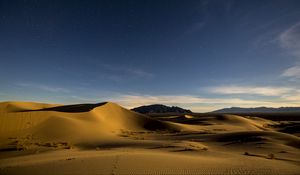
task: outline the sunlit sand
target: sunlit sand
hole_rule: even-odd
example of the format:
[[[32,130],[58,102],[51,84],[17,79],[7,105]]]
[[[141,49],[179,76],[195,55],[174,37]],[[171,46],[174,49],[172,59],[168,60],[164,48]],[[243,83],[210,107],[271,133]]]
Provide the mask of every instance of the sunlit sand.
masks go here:
[[[131,111],[111,102],[95,104],[86,104],[65,106],[57,104],[47,104],[24,102],[1,102],[0,107],[0,174],[238,174],[242,175],[251,174],[300,174],[300,138],[296,135],[280,132],[277,126],[282,126],[282,123],[255,117],[245,117],[234,115],[212,114],[198,115],[194,114],[151,117]]]

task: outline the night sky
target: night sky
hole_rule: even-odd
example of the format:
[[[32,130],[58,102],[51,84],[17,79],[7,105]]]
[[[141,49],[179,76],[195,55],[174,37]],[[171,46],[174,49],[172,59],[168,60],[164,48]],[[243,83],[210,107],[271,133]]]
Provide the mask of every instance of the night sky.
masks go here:
[[[286,106],[300,106],[300,0],[197,0],[104,0],[100,1],[86,0],[0,0],[0,101],[32,101],[52,103],[91,103],[105,101],[116,102],[128,108],[155,103],[180,106],[199,112],[234,106],[246,107],[267,106],[273,107]]]

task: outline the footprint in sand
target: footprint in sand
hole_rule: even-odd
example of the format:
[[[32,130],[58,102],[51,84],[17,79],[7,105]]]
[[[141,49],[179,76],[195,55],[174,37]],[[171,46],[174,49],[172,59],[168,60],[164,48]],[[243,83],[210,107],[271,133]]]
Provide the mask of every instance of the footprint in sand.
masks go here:
[[[121,155],[117,155],[113,164],[112,170],[110,174],[113,175],[117,174],[116,173],[117,168],[118,170],[117,166],[119,162],[120,156]]]

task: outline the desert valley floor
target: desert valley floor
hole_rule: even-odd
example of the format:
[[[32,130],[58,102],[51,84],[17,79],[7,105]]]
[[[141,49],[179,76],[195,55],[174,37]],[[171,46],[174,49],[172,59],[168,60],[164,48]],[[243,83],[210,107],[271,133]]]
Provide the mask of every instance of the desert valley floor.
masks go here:
[[[81,174],[234,174],[238,175],[259,174],[268,174],[272,175],[281,174],[287,175],[300,173],[300,137],[296,127],[291,131],[293,125],[299,126],[298,121],[274,121],[252,116],[250,117],[245,116],[218,114],[192,115],[176,115],[152,117],[137,113],[110,102],[105,103],[72,105],[46,104],[26,102],[1,102],[0,107],[0,174]],[[284,128],[289,125],[290,129]]]

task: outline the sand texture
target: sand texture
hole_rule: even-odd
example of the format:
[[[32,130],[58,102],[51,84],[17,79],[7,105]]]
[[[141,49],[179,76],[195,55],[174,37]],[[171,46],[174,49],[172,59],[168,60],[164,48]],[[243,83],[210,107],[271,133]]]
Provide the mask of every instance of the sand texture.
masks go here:
[[[0,174],[28,174],[32,175],[49,174],[168,174],[223,174],[242,175],[259,174],[274,175],[278,174],[291,175],[300,174],[300,154],[299,121],[274,121],[256,117],[219,114],[190,115],[173,115],[152,117],[131,111],[111,102],[92,104],[67,105],[34,103],[30,102],[1,102],[0,107]]]

